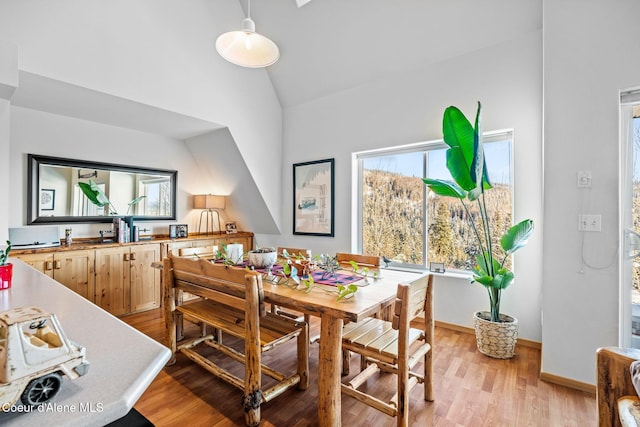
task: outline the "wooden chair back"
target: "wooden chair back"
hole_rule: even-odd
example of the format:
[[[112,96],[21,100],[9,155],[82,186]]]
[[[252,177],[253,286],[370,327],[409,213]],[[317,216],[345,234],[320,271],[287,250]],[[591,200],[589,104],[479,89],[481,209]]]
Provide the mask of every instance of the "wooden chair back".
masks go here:
[[[163,261],[169,264],[168,270],[163,267],[163,272],[169,272],[173,275],[169,280],[169,284],[184,291],[230,306],[243,311],[257,307],[257,316],[264,316],[266,312],[261,275],[257,272],[236,268],[231,268],[222,264],[216,264],[204,259],[193,259],[181,257],[170,257]]]
[[[277,249],[278,257],[282,259],[285,249],[289,257],[294,258],[301,256],[305,258],[309,258],[311,254],[310,255],[311,251],[308,249],[296,248],[284,247],[278,247]]]
[[[346,253],[336,253],[336,259],[339,264],[343,266],[349,266],[349,262],[352,261],[356,262],[360,267],[372,267],[376,268],[380,267],[381,263],[381,258],[378,256],[374,256],[358,254]]]

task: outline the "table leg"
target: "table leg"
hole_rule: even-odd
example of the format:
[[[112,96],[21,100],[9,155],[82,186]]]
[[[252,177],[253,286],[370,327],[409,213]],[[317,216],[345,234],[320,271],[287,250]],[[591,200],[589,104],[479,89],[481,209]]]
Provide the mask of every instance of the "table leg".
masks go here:
[[[325,313],[321,317],[321,330],[319,350],[318,387],[319,392],[318,401],[318,418],[320,427],[336,427],[341,426],[341,336],[343,324],[343,320]]]

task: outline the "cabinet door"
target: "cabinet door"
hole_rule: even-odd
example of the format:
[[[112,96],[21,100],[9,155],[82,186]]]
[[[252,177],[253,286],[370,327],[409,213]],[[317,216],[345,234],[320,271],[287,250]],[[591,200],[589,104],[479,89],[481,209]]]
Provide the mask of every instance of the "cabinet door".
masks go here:
[[[95,296],[94,281],[95,277],[94,270],[94,250],[83,250],[81,251],[64,251],[55,253],[54,258],[54,263],[53,278],[67,287],[91,301],[95,302]]]
[[[15,257],[30,265],[31,266],[50,277],[53,277],[53,269],[54,253],[49,253],[39,254],[30,254],[16,255]]]
[[[111,248],[97,249],[95,253],[96,261],[96,299],[95,303],[112,314],[117,315],[123,315],[129,313],[131,308],[130,277],[130,248],[115,247]]]
[[[160,306],[160,273],[158,269],[151,267],[152,263],[160,260],[160,248],[159,244],[151,244],[147,245],[138,245],[131,247],[131,312],[137,312],[156,308]]]

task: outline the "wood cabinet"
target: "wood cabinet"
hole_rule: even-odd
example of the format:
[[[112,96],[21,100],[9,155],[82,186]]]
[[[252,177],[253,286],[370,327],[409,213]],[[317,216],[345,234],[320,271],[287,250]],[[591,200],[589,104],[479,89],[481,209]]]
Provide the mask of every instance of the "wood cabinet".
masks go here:
[[[130,278],[131,296],[131,313],[136,312],[143,311],[159,307],[161,300],[160,270],[152,267],[152,263],[160,260],[160,245],[156,244],[150,244],[148,245],[139,245],[131,248],[131,274]]]
[[[18,255],[15,257],[21,260],[47,275],[53,278],[67,287],[91,301],[94,301],[94,250],[79,250],[77,251],[64,251],[53,253],[37,253]]]
[[[236,234],[221,235],[157,241],[153,243],[142,243],[103,245],[92,243],[75,243],[71,246],[52,249],[24,250],[13,250],[12,255],[61,283],[114,315],[119,316],[160,307],[161,302],[161,275],[159,270],[152,267],[152,263],[160,261],[169,252],[179,256],[179,248],[209,246],[216,245],[221,248],[223,244],[236,243],[243,244],[245,252],[253,248],[253,232],[240,232]]]
[[[150,244],[122,247],[114,247],[95,250],[96,274],[96,294],[95,303],[116,316],[160,307],[160,278],[158,270],[151,267],[152,263],[160,260],[160,248],[158,244]]]

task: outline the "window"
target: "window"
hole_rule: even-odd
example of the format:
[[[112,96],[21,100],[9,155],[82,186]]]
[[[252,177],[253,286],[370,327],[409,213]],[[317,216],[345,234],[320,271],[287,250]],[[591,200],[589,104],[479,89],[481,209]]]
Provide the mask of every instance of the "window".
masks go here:
[[[356,153],[358,173],[358,249],[362,254],[384,256],[396,265],[426,268],[430,262],[444,263],[447,270],[469,270],[475,263],[474,246],[472,242],[472,230],[468,223],[466,213],[458,199],[436,196],[428,191],[421,178],[426,177],[452,180],[445,164],[446,146],[443,141],[434,141],[387,149]],[[499,238],[512,224],[513,191],[512,178],[512,130],[484,134],[484,145],[487,168],[493,189],[486,194],[487,209],[493,217],[494,229],[494,243],[499,247]],[[471,206],[470,215],[475,216],[475,206]]]
[[[171,211],[171,188],[169,178],[155,178],[153,179],[141,179],[139,186],[139,194],[145,196],[139,204],[139,211],[145,215],[158,216],[162,216],[169,215]]]

